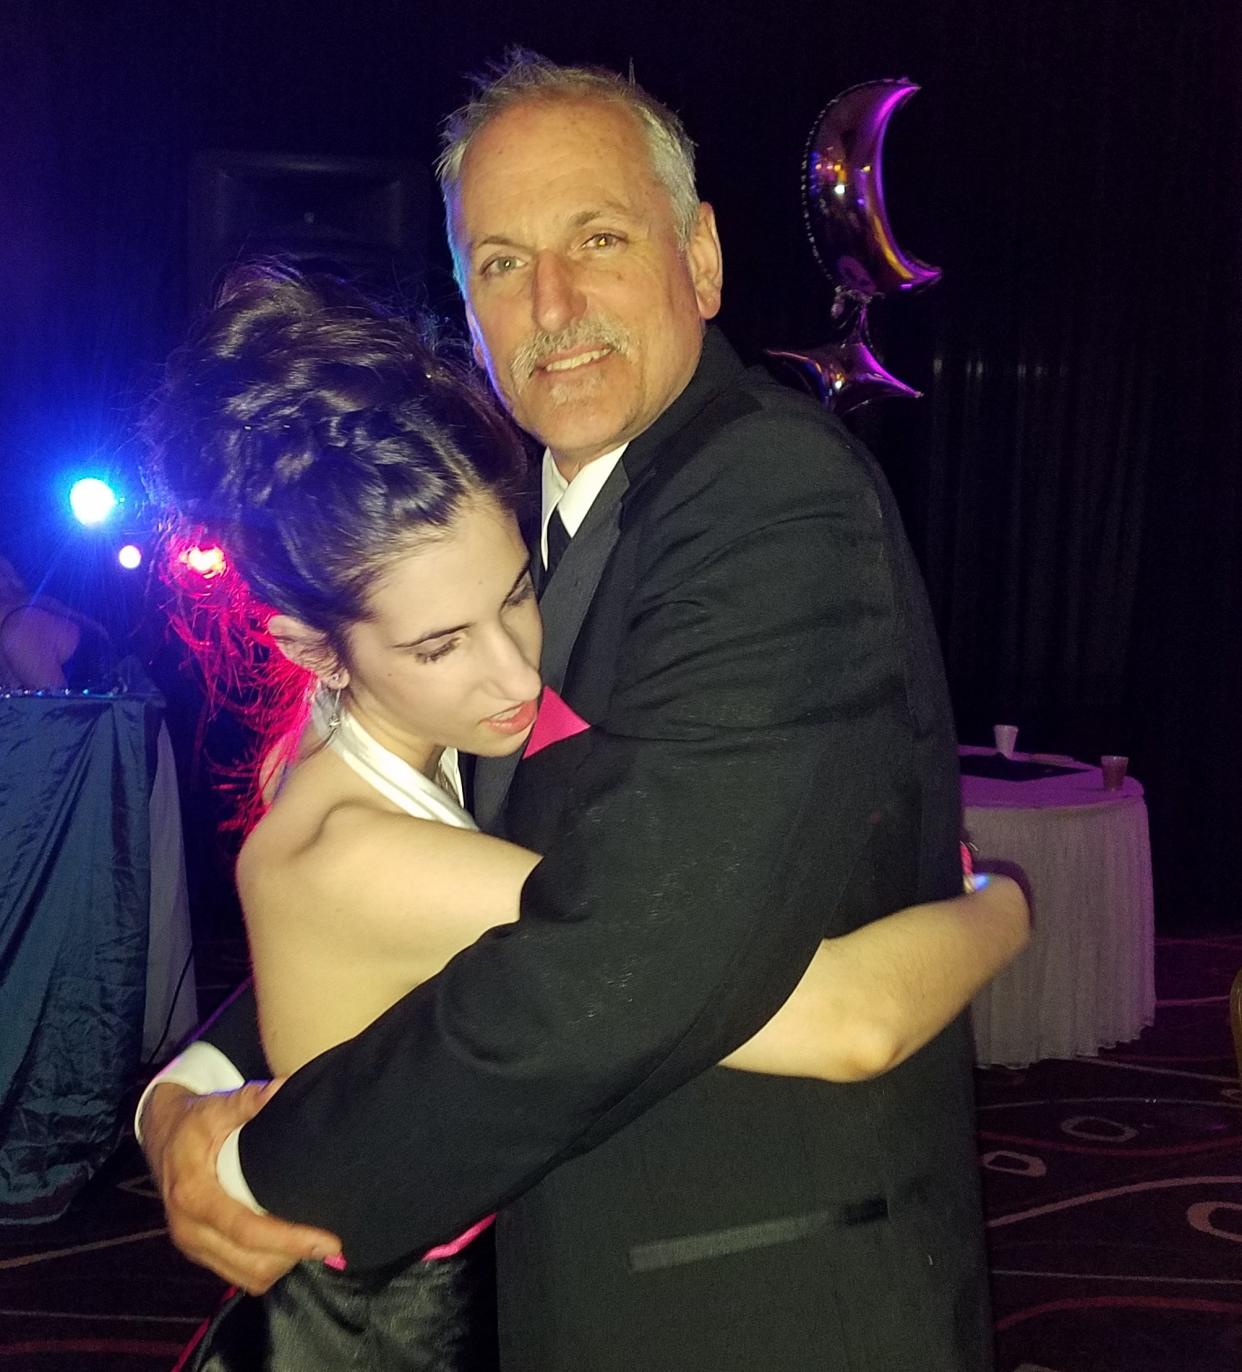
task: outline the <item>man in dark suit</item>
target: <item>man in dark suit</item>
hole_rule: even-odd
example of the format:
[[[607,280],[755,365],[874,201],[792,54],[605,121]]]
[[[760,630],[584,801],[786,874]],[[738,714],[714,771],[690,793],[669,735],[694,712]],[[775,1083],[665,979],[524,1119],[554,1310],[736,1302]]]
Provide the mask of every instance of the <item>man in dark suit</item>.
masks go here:
[[[520,923],[487,936],[362,1033],[303,1068],[237,1136],[230,1156],[263,1207],[339,1233],[352,1265],[380,1264],[445,1239],[496,1207],[503,1361],[507,1372],[703,1369],[964,1372],[991,1366],[967,1035],[959,1020],[891,1074],[850,1087],[722,1071],[712,1066],[767,1021],[794,987],[821,938],[960,888],[958,787],[952,724],[928,609],[885,482],[846,430],[809,401],[745,370],[709,321],[719,307],[722,261],[711,208],[695,198],[689,144],[669,112],[624,82],[528,61],[506,73],[456,118],[442,165],[449,229],[477,355],[515,419],[549,446],[544,469],[545,677],[586,727],[517,765],[480,774],[477,808],[545,857],[525,886]],[[174,1086],[151,1101],[148,1143],[184,1245],[222,1271],[194,1230],[194,1193],[168,1164],[184,1107]],[[256,1072],[253,1027],[232,1016],[207,1038],[239,1068]],[[223,1224],[217,1251],[262,1232]]]

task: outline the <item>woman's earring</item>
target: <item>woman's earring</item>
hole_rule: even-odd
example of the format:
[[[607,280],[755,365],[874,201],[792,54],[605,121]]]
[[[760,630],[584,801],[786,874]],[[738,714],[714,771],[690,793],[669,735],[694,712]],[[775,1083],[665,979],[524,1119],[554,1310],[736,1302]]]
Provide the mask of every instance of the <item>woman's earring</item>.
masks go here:
[[[332,698],[329,708],[327,724],[329,738],[339,728],[342,720],[341,698],[344,686],[332,684],[339,681],[339,677],[334,677],[324,681],[325,688],[332,692]]]

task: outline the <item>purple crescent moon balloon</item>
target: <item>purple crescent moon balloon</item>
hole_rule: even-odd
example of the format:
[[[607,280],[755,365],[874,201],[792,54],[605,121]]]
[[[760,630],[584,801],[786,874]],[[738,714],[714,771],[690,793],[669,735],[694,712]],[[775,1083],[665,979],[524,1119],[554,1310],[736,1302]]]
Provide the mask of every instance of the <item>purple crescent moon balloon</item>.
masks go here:
[[[813,127],[806,151],[804,197],[806,223],[818,262],[831,280],[850,294],[866,299],[896,291],[911,291],[938,281],[941,271],[901,251],[893,238],[885,206],[881,159],[885,134],[892,115],[920,89],[916,84],[903,79],[868,82],[848,89],[828,104]]]
[[[889,373],[872,351],[867,330],[867,307],[871,299],[891,292],[915,290],[938,281],[941,271],[902,252],[894,241],[885,206],[881,159],[885,134],[891,117],[920,87],[905,79],[868,82],[849,89],[830,102],[818,117],[805,150],[803,194],[804,216],[817,261],[835,287],[831,316],[832,339],[811,351],[768,350],[768,355],[793,368],[826,408],[841,415],[873,399],[895,396],[916,397],[921,394]]]

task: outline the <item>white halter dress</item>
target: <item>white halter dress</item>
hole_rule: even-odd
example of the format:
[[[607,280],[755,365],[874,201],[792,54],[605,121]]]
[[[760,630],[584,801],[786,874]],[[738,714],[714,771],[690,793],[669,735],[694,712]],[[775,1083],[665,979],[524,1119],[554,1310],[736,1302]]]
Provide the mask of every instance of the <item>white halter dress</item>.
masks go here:
[[[454,827],[476,830],[477,826],[463,806],[458,756],[456,749],[446,749],[442,755],[435,780],[428,778],[375,740],[348,710],[341,710],[335,722],[330,697],[319,691],[312,704],[312,723],[328,747],[340,756],[352,770],[384,797],[412,816],[444,823]]]

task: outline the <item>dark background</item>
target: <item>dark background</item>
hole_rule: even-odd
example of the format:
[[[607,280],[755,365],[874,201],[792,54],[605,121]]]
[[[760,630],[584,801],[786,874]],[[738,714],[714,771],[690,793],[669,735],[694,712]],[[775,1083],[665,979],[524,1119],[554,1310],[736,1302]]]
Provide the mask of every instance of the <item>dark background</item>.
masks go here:
[[[927,392],[922,401],[883,401],[851,418],[880,457],[900,499],[936,608],[964,741],[986,742],[995,719],[1022,725],[1021,747],[1126,754],[1149,792],[1160,921],[1167,930],[1237,924],[1236,859],[1242,836],[1237,734],[1242,685],[1239,456],[1242,274],[1242,9],[1232,0],[942,0],[779,0],[743,5],[341,0],[326,4],[0,0],[0,244],[0,542],[32,582],[100,614],[156,668],[183,752],[193,732],[196,691],[160,638],[143,579],[114,569],[115,542],[76,531],[61,511],[67,476],[103,465],[131,492],[122,524],[140,531],[133,416],[190,309],[187,189],[192,156],[207,148],[433,159],[436,123],[463,95],[462,77],[519,40],[558,58],[625,67],[681,113],[700,145],[700,191],[717,205],[727,258],[725,328],[749,358],[766,345],[809,346],[825,340],[829,296],[802,234],[798,166],[809,127],[830,97],[859,80],[908,75],[924,88],[893,121],[886,148],[887,205],[899,244],[945,271],[931,292],[876,307],[876,342],[892,372]],[[420,302],[452,315],[453,297],[434,204]],[[197,891],[216,892],[202,813],[192,811],[191,857]]]

